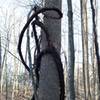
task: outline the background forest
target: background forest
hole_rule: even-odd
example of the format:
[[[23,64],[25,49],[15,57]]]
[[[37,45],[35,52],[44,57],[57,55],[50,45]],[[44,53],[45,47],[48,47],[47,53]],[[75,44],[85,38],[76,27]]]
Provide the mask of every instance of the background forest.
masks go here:
[[[100,43],[99,45],[100,37],[100,5],[99,0],[0,0],[0,100],[34,100],[32,97],[35,96],[35,100],[96,100],[100,100]],[[52,11],[50,12],[39,14],[39,19],[46,27],[49,33],[51,42],[56,49],[61,58],[62,63],[63,67],[63,73],[61,70],[57,73],[56,65],[54,61],[50,55],[43,56],[41,63],[40,76],[39,83],[39,87],[37,91],[37,87],[35,69],[33,66],[35,61],[35,54],[38,54],[38,51],[34,51],[37,49],[34,38],[31,36],[34,32],[32,34],[32,28],[31,23],[29,26],[23,37],[22,46],[22,53],[26,62],[30,69],[30,72],[28,72],[20,58],[18,50],[19,37],[23,28],[25,24],[34,13],[33,9],[36,5],[38,10],[39,9],[46,7],[50,8],[55,7],[59,9],[62,12],[63,16],[60,20],[54,19],[52,18],[58,15],[57,13]],[[42,39],[39,40],[40,46],[41,51],[46,48],[47,44],[44,33],[37,24],[36,29],[38,35],[38,39],[40,35]],[[63,80],[63,76],[59,80],[59,73],[64,76],[64,83],[62,87],[59,81]],[[61,97],[60,88],[63,88],[64,84],[65,93],[61,93],[66,97]],[[58,65],[59,68],[59,62]]]

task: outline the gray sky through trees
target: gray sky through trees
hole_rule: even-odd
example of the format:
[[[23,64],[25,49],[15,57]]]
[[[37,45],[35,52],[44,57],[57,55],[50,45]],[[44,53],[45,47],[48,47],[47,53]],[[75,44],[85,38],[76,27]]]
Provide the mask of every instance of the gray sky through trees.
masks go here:
[[[81,43],[82,45],[81,40],[81,21],[80,17],[81,19],[80,14],[80,4],[79,0],[72,0],[73,6],[73,17],[74,27],[73,25],[74,29],[74,35],[75,33],[74,37],[75,51],[75,62],[77,63],[81,63],[82,61],[82,47]],[[1,19],[0,24],[1,27],[3,22],[2,18],[3,14],[1,14],[5,12],[5,10],[6,8],[9,14],[12,13],[13,9],[14,8],[15,8],[17,17],[20,18],[18,17],[23,17],[22,15],[24,15],[24,21],[25,20],[26,20],[25,16],[27,16],[28,10],[23,7],[17,6],[19,5],[17,1],[21,1],[19,3],[21,2],[22,3],[27,4],[26,1],[28,0],[25,0],[25,2],[21,0],[5,0],[7,1],[3,0],[0,0],[0,18],[1,16],[0,21]],[[67,1],[65,0],[61,0],[63,1],[62,4],[63,5],[62,8],[63,15],[62,22],[62,51],[63,49],[66,53],[67,56],[67,51],[68,51],[66,47],[68,46],[68,27],[67,29],[68,24],[67,17],[68,19],[67,14]],[[89,21],[88,25],[89,39],[89,44],[90,44],[89,48],[91,48],[91,43],[92,39],[91,37],[92,31],[92,27],[91,29],[92,25],[91,16],[91,10],[90,3],[88,0],[88,23]],[[98,43],[100,40],[100,13],[99,13],[98,14],[97,29],[98,37],[98,41],[99,39]],[[100,5],[99,0],[97,0],[97,2],[98,12],[100,12]],[[19,32],[17,32],[19,30],[17,30],[16,29],[16,33],[18,37]],[[2,37],[4,38],[4,36],[2,33],[1,36]],[[5,40],[2,40],[2,44],[3,42]],[[100,44],[99,43],[99,48],[100,48]]]

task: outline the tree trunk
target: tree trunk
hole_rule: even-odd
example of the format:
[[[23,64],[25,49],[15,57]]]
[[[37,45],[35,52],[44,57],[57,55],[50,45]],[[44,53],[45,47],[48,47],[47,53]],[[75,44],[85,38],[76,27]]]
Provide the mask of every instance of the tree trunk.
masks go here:
[[[8,70],[7,65],[7,57],[6,55],[5,64],[5,72],[6,76],[5,74],[6,78],[6,92],[5,90],[6,94],[6,100],[8,100],[8,75],[7,68]]]
[[[96,1],[90,0],[91,9],[92,13],[92,22],[93,32],[93,36],[95,49],[96,59],[97,61],[98,73],[99,84],[98,88],[100,94],[100,91],[100,59],[99,50],[98,39],[96,25],[97,27],[96,23],[97,25],[96,20],[97,22],[96,13],[97,15],[96,9],[97,11],[96,6]],[[100,100],[100,95],[99,93],[99,95],[98,100]],[[94,4],[95,4],[95,5],[94,6]]]
[[[83,2],[84,1],[80,0],[80,4],[81,16],[81,27],[82,39],[82,50],[84,51],[84,47],[83,44],[84,46],[83,37],[83,9],[82,4],[83,6]],[[86,100],[86,85],[85,82],[86,84],[85,73],[85,68],[84,63],[83,63],[83,80],[84,90],[85,100]],[[84,53],[83,51],[82,57],[84,54]],[[83,62],[84,62],[84,58],[83,56]]]
[[[1,33],[0,36],[0,82],[1,80],[1,74],[2,70],[1,61]]]
[[[96,74],[95,65],[95,59],[96,61],[95,57],[95,53],[94,44],[94,40],[92,44],[93,44],[93,47],[91,49],[91,54],[92,58],[91,56],[92,67],[93,73],[92,71],[93,75],[93,82],[92,86],[93,84],[92,88],[93,86],[92,90],[93,92],[92,91],[92,96],[93,100],[95,100],[96,90],[95,92],[96,88],[95,90],[96,85],[96,81],[95,83],[96,78]]]
[[[80,95],[79,91],[80,87],[79,83],[80,85],[79,81],[80,82],[79,78],[80,80],[80,75],[79,66],[78,64],[77,75],[77,80],[76,85],[77,83],[76,87],[77,85],[76,90],[77,94],[76,95],[77,98],[80,98],[79,93]]]
[[[82,30],[81,28],[82,32],[82,40],[83,54],[83,72],[84,86],[85,100],[90,100],[91,99],[90,88],[89,73],[89,67],[88,52],[88,26],[87,11],[87,0],[83,1],[85,0],[81,0],[81,24]]]
[[[74,38],[73,31],[73,18],[72,5],[72,1],[71,0],[67,0],[68,8],[68,76],[69,90],[69,100],[75,100],[75,95],[74,80],[74,63],[75,59],[74,48],[74,40],[73,36]]]
[[[14,78],[13,82],[13,86],[12,89],[13,87],[12,94],[12,100],[14,100],[16,95],[18,94],[18,66],[15,56],[13,60],[14,61],[14,65],[12,66],[14,66],[13,73],[13,78]],[[14,55],[16,55],[16,48],[15,50],[16,43],[15,30],[16,32],[15,25],[15,12],[14,15],[14,20],[13,18],[14,22],[13,35],[14,39],[13,37],[14,45],[13,47]]]
[[[9,40],[8,42],[9,38],[9,33],[7,33],[7,39],[6,44],[5,48],[6,46],[3,57],[2,66],[1,64],[2,68],[1,79],[1,100],[2,100],[3,96],[4,85],[4,81],[5,77],[7,78],[7,49],[9,49]],[[7,80],[6,81],[6,93],[7,93],[7,84]],[[9,94],[7,94],[6,95],[6,100],[8,95]]]
[[[59,78],[57,68],[53,59],[50,55],[45,55],[42,59],[41,64],[40,75],[39,88],[38,92],[39,92],[38,100],[60,100],[60,96],[59,83],[60,85],[59,80]],[[61,41],[61,20],[57,20],[46,18],[44,16],[44,24],[47,28],[50,36],[50,39],[52,43],[55,47],[59,53],[60,55]],[[45,2],[44,2],[46,7],[56,7],[60,9],[61,9],[61,0],[45,0]],[[42,31],[42,49],[45,49],[47,44],[45,36],[45,35]],[[55,15],[55,12],[49,12],[50,15]]]

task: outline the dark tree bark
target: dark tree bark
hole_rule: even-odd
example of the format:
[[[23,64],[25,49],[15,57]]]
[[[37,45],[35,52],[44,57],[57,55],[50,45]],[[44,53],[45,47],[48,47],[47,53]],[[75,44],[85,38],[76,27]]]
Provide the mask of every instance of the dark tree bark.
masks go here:
[[[46,55],[42,58],[41,67],[40,74],[39,89],[39,96],[38,100],[60,100],[59,82],[59,78],[57,69],[55,63],[53,59],[50,55]],[[56,20],[48,18],[45,18],[44,16],[44,24],[47,28],[49,33],[50,39],[52,43],[59,53],[60,55],[61,41],[61,20]],[[60,9],[61,11],[61,0],[45,0],[45,7],[55,7]],[[42,49],[45,49],[47,46],[47,42],[45,36],[45,35],[42,31]],[[50,15],[56,16],[56,13],[54,12],[49,12]]]
[[[68,76],[69,90],[69,100],[75,100],[75,95],[74,80],[74,63],[75,59],[74,48],[74,41],[73,26],[73,18],[72,5],[72,1],[71,0],[67,0],[68,10]]]
[[[99,51],[98,40],[96,27],[96,23],[95,19],[96,21],[95,16],[95,9],[93,4],[93,0],[90,0],[91,7],[92,13],[92,17],[93,31],[94,39],[95,49],[97,62],[98,67],[98,71],[99,83],[100,85],[100,62]]]
[[[93,33],[93,37],[94,41],[95,51],[97,63],[98,74],[99,84],[98,89],[100,93],[100,57],[99,50],[98,39],[96,25],[96,9],[95,9],[93,0],[90,0],[91,9],[92,13],[92,23]],[[99,93],[98,100],[100,100],[100,95]]]

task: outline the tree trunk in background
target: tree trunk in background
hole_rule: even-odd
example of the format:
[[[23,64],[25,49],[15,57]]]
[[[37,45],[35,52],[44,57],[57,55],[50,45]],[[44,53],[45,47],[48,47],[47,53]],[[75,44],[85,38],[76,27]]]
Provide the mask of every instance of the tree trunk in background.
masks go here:
[[[95,61],[94,61],[94,66],[95,67],[94,70],[95,72],[94,72],[94,81],[95,82],[94,85],[95,85],[95,90],[94,93],[95,93],[94,95],[95,95],[95,97],[96,99],[93,99],[93,100],[100,100],[100,83],[98,82],[99,81],[98,74],[96,74],[98,72],[98,68],[97,68],[97,60],[96,60],[96,55],[95,54],[96,54],[96,50],[94,49]],[[100,2],[98,0],[94,0],[94,7],[95,7],[95,22],[97,27],[98,22],[98,10],[99,8],[98,8],[98,3]],[[95,95],[97,92],[99,95]],[[99,56],[100,57],[100,56]],[[95,81],[96,80],[96,81]],[[97,89],[96,88],[97,88]],[[96,97],[97,97],[97,98]]]
[[[41,64],[40,75],[39,88],[38,92],[39,92],[38,100],[60,100],[60,96],[59,83],[60,85],[59,80],[59,78],[57,69],[54,61],[50,55],[45,55],[42,59]],[[50,34],[50,39],[54,46],[55,46],[59,53],[60,55],[61,43],[61,20],[57,20],[46,18],[44,16],[44,25],[47,27]],[[44,3],[46,7],[56,7],[60,9],[61,9],[61,2],[62,4],[61,0],[45,0],[45,2]],[[47,45],[45,35],[42,31],[42,49],[46,48],[46,43]],[[55,15],[55,12],[49,12],[50,15]]]
[[[16,58],[14,57],[13,61],[14,61],[13,65],[14,63],[13,67],[14,65],[13,70],[13,80],[14,78],[13,82],[13,86],[12,89],[13,87],[12,94],[12,100],[15,100],[15,97],[17,97],[18,91],[19,90],[18,83],[18,64]],[[13,16],[14,16],[14,20],[13,18],[14,22],[13,33],[13,38],[14,36],[13,40],[14,42],[13,51],[14,51],[13,54],[16,55],[16,45],[17,45],[15,33],[16,30],[15,25],[15,12]]]
[[[0,82],[1,80],[1,73],[2,69],[1,64],[1,33],[0,36]]]
[[[80,80],[79,81],[80,77],[80,71],[79,66],[78,64],[77,73],[77,80],[76,85],[77,83],[76,87],[77,85],[76,90],[76,98],[80,98],[79,93],[80,95],[79,91],[80,93],[80,82],[79,84]]]
[[[87,0],[82,0],[80,1],[81,3],[81,26],[82,30],[81,28],[82,32],[82,40],[83,54],[83,72],[84,86],[85,100],[91,100],[90,88],[89,73],[89,67],[88,52],[88,26],[87,11]]]
[[[95,57],[95,53],[94,44],[94,40],[93,42],[92,45],[93,43],[91,50],[91,54],[92,58],[91,56],[92,67],[93,73],[92,71],[93,75],[93,83],[91,87],[92,87],[92,92],[93,90],[92,95],[92,99],[95,100],[96,95],[95,91],[96,93],[95,89],[96,91],[95,86],[96,88],[96,73],[95,66],[96,68],[95,63],[95,59],[96,61]]]
[[[68,10],[68,69],[67,67],[68,71],[68,84],[69,92],[68,90],[69,94],[69,99],[67,100],[75,100],[75,95],[74,80],[74,64],[75,60],[74,47],[74,41],[73,26],[73,18],[72,5],[72,1],[71,0],[67,0]]]
[[[1,79],[1,98],[0,96],[1,100],[2,100],[3,94],[4,90],[3,92],[4,88],[4,82],[5,76],[7,78],[6,74],[7,70],[7,64],[6,66],[7,62],[7,49],[9,49],[9,40],[8,42],[9,38],[9,33],[7,33],[7,39],[6,44],[5,48],[6,46],[3,57],[2,66],[1,64],[2,68]],[[6,92],[7,94],[7,80],[6,82]],[[6,94],[6,99],[7,99],[7,95]]]
[[[98,89],[99,91],[98,96],[98,100],[100,100],[100,60],[99,47],[98,41],[97,28],[97,9],[96,0],[92,1],[94,0],[90,0],[91,9],[92,13],[92,26],[93,34],[93,38],[95,49],[96,60],[97,64],[98,76],[99,83],[98,84]]]
[[[81,28],[82,40],[82,50],[84,51],[84,47],[83,44],[84,46],[83,37],[83,6],[82,8],[83,3],[82,5],[83,1],[81,0],[80,0],[80,4],[81,16]],[[86,85],[85,82],[86,84],[85,74],[85,70],[84,66],[85,68],[84,64],[83,62],[83,83],[84,87],[85,100],[86,100]],[[83,51],[82,57],[84,54],[84,53]],[[83,61],[84,63],[84,58],[83,56]]]
[[[5,74],[6,80],[6,89],[5,93],[6,91],[6,97],[5,95],[6,99],[7,100],[8,100],[8,72],[7,68],[8,70],[7,65],[7,57],[6,55],[5,62],[5,72],[6,76]]]
[[[0,36],[0,83],[1,81],[1,74],[2,70],[1,61],[2,63],[1,56],[1,33]]]

